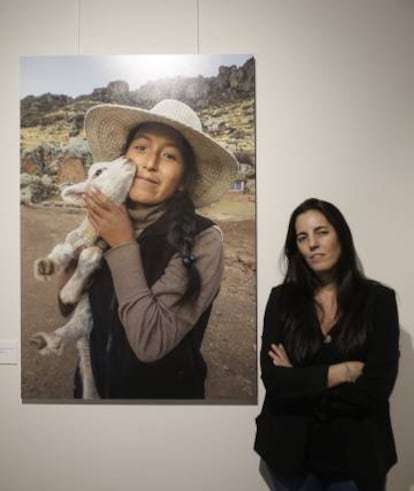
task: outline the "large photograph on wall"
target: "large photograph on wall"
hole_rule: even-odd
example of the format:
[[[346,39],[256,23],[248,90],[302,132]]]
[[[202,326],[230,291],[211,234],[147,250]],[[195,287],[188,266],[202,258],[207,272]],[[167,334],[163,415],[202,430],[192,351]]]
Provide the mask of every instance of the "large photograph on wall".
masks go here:
[[[255,404],[257,400],[256,346],[255,63],[251,55],[202,56],[198,55],[132,55],[120,56],[21,57],[21,134],[20,157],[21,242],[21,394],[23,402],[130,402],[216,404]]]

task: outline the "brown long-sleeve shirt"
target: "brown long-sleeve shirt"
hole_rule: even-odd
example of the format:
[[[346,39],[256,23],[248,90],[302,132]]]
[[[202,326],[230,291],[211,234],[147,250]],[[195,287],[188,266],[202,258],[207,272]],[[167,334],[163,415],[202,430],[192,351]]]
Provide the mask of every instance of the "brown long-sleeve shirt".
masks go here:
[[[118,313],[131,347],[140,361],[150,362],[161,358],[175,347],[190,330],[217,294],[223,274],[224,260],[222,234],[216,225],[205,230],[195,237],[192,252],[196,259],[196,266],[200,274],[201,284],[200,294],[196,301],[179,305],[179,301],[185,291],[187,283],[187,273],[180,257],[177,253],[172,257],[163,275],[149,288],[145,279],[139,244],[135,242],[130,242],[111,249],[104,255],[111,272],[119,307]]]

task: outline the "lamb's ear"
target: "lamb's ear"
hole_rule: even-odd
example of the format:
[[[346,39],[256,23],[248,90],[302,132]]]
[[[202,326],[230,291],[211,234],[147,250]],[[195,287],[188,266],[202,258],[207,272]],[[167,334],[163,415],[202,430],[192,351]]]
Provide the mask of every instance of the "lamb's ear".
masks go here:
[[[85,182],[80,183],[76,184],[66,187],[62,190],[61,195],[62,199],[67,202],[80,205],[84,203],[83,199],[83,195],[87,192],[87,186]]]

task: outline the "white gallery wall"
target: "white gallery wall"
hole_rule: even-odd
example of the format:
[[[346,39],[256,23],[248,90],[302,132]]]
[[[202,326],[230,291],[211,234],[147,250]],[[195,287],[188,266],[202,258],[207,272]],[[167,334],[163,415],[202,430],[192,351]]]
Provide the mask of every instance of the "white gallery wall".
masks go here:
[[[302,200],[313,195],[336,203],[348,219],[367,275],[394,287],[398,293],[401,328],[401,368],[398,382],[392,398],[392,413],[400,460],[390,474],[389,491],[408,491],[414,483],[414,387],[411,379],[414,374],[414,259],[414,1],[408,0],[151,0],[0,0],[0,134],[2,150],[0,208],[3,229],[0,250],[3,279],[0,298],[1,323],[0,339],[20,337],[19,190],[19,55],[134,54],[213,54],[252,53],[256,59],[257,101],[258,321],[259,329],[270,287],[280,281],[279,258],[290,212]],[[22,404],[20,398],[20,365],[0,365],[1,408],[0,413],[0,490],[5,491],[110,491],[114,490],[231,491],[263,491],[267,489],[258,471],[258,457],[253,453],[254,421],[264,394],[260,384],[259,406],[43,405]]]

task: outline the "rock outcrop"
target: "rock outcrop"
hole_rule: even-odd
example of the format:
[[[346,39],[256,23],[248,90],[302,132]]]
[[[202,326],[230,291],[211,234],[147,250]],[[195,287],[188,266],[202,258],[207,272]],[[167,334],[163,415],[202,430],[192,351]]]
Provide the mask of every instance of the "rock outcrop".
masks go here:
[[[90,94],[73,98],[63,95],[44,94],[38,97],[28,96],[21,100],[21,127],[28,127],[41,124],[45,125],[54,123],[70,117],[74,127],[74,132],[82,127],[84,113],[87,108],[97,103],[112,103],[132,105],[147,108],[151,107],[163,98],[175,98],[187,103],[196,109],[200,109],[212,105],[237,101],[255,96],[255,60],[251,58],[241,66],[221,66],[216,77],[205,77],[201,76],[190,78],[179,77],[162,79],[146,83],[137,90],[131,92],[127,82],[122,80],[110,82],[107,87],[97,88]],[[67,111],[59,111],[69,105],[76,105]]]
[[[21,163],[21,200],[22,204],[38,203],[42,201],[59,198],[60,193],[60,189],[63,184],[68,184],[84,181],[88,169],[92,162],[92,158],[87,144],[83,139],[77,138],[71,138],[68,144],[62,148],[57,145],[53,145],[45,143],[39,145],[32,150],[23,153]]]

